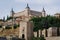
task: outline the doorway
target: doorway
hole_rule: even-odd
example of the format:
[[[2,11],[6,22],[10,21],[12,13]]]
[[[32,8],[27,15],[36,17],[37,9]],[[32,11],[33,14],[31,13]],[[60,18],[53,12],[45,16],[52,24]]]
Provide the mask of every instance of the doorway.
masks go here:
[[[22,36],[23,40],[25,37],[25,35],[23,33]]]

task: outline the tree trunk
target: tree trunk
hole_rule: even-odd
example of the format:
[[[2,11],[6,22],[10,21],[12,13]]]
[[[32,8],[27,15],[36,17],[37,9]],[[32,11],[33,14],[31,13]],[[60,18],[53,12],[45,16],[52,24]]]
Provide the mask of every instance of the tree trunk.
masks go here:
[[[47,38],[48,33],[46,28],[45,31],[45,35]]]
[[[39,31],[37,31],[37,37],[39,37]]]
[[[59,27],[57,27],[57,36],[59,36]]]

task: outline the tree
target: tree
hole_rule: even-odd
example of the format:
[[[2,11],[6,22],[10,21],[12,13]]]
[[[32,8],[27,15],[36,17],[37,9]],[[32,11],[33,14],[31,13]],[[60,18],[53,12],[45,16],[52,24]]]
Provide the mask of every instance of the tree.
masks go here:
[[[45,36],[40,36],[42,37],[36,37],[38,38],[34,37],[33,36],[32,40],[47,40],[43,37]]]
[[[42,36],[38,39],[41,40],[47,40],[43,37],[45,36]]]
[[[14,24],[14,28],[15,30],[18,26],[19,28],[19,24]]]
[[[41,30],[40,33],[42,36],[42,31],[43,27],[42,24],[43,24],[40,18],[38,17],[34,17],[29,21],[33,21],[34,27],[33,26],[33,31],[37,31],[37,37],[39,36],[38,32],[39,34],[39,28]]]
[[[8,25],[4,28],[7,29],[11,29],[10,25]]]
[[[57,33],[59,35],[60,19],[53,16],[49,16],[49,15],[45,17],[34,17],[30,21],[33,21],[34,26],[33,29],[34,31],[37,31],[37,34],[38,34],[38,30],[42,30],[40,32],[41,35],[42,35],[42,31],[43,29],[45,29],[46,37],[47,37],[47,30],[49,27],[57,27]],[[38,35],[37,35],[38,36]]]

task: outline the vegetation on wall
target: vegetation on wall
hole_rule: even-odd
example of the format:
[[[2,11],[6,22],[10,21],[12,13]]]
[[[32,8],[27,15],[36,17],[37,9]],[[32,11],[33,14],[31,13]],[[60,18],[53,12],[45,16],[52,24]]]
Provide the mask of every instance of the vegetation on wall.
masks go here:
[[[19,24],[14,24],[14,28],[15,30],[18,26],[19,28]]]
[[[43,37],[45,36],[40,36],[42,37],[33,37],[32,40],[47,40]]]
[[[6,29],[12,29],[12,27],[15,29],[20,26],[18,24],[14,24],[14,26],[7,25],[5,28]]]
[[[34,31],[38,32],[37,33],[37,38],[39,34],[38,35],[39,31],[37,30],[41,30],[41,32],[40,32],[42,36],[42,30],[45,29],[46,29],[46,33],[47,33],[47,29],[50,27],[57,27],[59,31],[60,23],[60,18],[57,18],[53,16],[47,16],[45,17],[34,17],[29,21],[32,21],[34,25],[33,30]],[[46,34],[46,36],[47,36],[47,35]]]
[[[12,29],[12,26],[11,28],[8,24],[5,28],[6,29]]]
[[[13,18],[14,17],[7,17],[7,20],[9,20]]]

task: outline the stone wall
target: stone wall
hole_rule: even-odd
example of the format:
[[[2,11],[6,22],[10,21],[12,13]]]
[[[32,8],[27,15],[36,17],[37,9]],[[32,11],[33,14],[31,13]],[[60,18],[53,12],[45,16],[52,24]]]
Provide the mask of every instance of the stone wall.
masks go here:
[[[48,30],[48,37],[55,36],[57,36],[57,27],[50,27]]]
[[[0,36],[8,36],[12,35],[17,36],[19,35],[19,28],[15,29],[11,30],[13,29],[2,29],[0,32]]]

